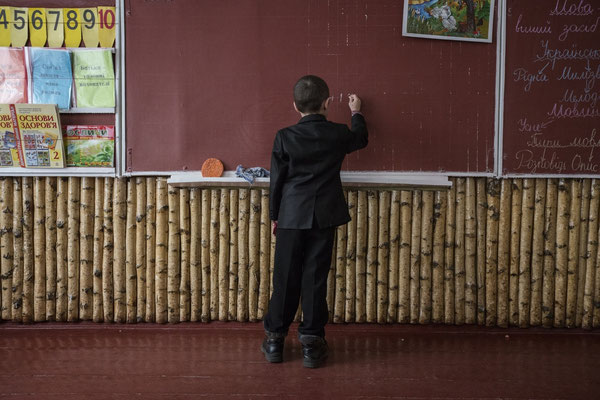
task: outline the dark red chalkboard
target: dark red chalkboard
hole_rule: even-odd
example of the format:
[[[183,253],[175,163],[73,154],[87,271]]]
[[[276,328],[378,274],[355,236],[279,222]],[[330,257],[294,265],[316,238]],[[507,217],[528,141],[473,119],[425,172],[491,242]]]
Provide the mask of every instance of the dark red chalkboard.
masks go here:
[[[494,123],[496,56],[496,42],[490,44],[409,38],[401,36],[403,1],[395,0],[368,1],[280,0],[127,0],[126,6],[126,82],[128,170],[135,172],[154,171],[199,170],[204,160],[210,157],[221,158],[227,170],[235,169],[236,165],[268,167],[273,138],[278,129],[296,123],[299,118],[292,108],[292,86],[300,76],[311,73],[322,76],[328,83],[335,100],[330,116],[333,121],[350,123],[346,95],[353,91],[364,99],[364,111],[370,131],[370,142],[367,148],[348,157],[343,167],[348,170],[494,172]]]
[[[596,0],[559,0],[539,2],[528,2],[520,0],[508,0],[507,5],[506,52],[506,80],[504,97],[503,158],[502,172],[506,174],[581,175],[600,175],[600,132],[596,132],[600,124],[600,2]]]

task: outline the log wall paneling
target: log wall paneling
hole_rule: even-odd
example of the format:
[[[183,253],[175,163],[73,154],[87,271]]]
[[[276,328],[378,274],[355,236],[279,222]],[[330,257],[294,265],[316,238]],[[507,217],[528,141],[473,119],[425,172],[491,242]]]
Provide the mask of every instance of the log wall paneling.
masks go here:
[[[238,234],[239,230],[238,226],[239,204],[239,194],[238,189],[233,189],[230,191],[229,216],[229,249],[228,280],[229,284],[228,289],[228,305],[227,320],[234,321],[236,320],[237,312],[237,300],[239,259]],[[199,240],[192,238],[192,245],[194,240]]]
[[[28,323],[33,322],[34,316],[34,290],[33,247],[34,236],[33,227],[33,210],[34,206],[33,195],[33,178],[29,177],[22,177],[23,219],[23,308],[22,315],[24,323]]]
[[[453,180],[453,186],[446,192],[447,202],[447,214],[445,227],[444,248],[445,246],[444,261],[444,323],[453,325],[455,316],[455,286],[454,282],[455,270],[455,260],[454,253],[455,249],[456,219],[456,180]]]
[[[476,215],[477,223],[476,236],[477,238],[476,269],[466,268],[465,273],[465,316],[466,323],[471,324],[476,323],[480,325],[485,324],[486,289],[485,285],[486,271],[486,231],[488,207],[487,200],[487,189],[486,180],[482,179],[478,179],[475,184],[476,188]],[[469,182],[475,180],[475,178],[467,178]]]
[[[79,304],[79,320],[92,320],[93,312],[93,249],[94,197],[95,189],[94,178],[82,178],[81,183],[80,206],[80,227],[79,231],[80,235],[79,274],[80,289]],[[135,245],[127,247],[134,251]],[[46,213],[50,216],[50,210]]]
[[[46,274],[45,263],[46,259],[45,246],[45,216],[46,212],[45,205],[45,179],[40,177],[35,177],[34,180],[34,280],[34,322],[46,321]],[[76,249],[77,259],[74,263],[74,269],[73,282],[79,283],[78,267],[79,267],[78,249]],[[74,303],[74,315],[72,320],[77,320],[77,304]],[[6,254],[12,261],[12,254]],[[76,290],[74,298],[78,298]],[[8,273],[7,280],[11,276]],[[10,309],[7,315],[10,316]],[[10,234],[6,236],[10,239]],[[80,241],[76,239],[76,244]],[[11,182],[7,180],[4,182]],[[12,184],[10,188],[12,191]]]
[[[45,224],[45,256],[46,278],[46,321],[56,321],[56,315],[57,276],[57,254],[56,250],[57,240],[57,180],[53,177],[45,178],[45,207],[46,211]],[[92,277],[91,271],[86,271],[90,281]],[[90,258],[90,267],[92,261]]]
[[[146,288],[147,276],[146,267],[147,269],[146,252],[146,223],[147,199],[146,178],[139,177],[135,179],[135,195],[136,199],[135,212],[135,264],[136,286],[137,297],[136,308],[136,322],[144,322],[147,309],[147,295],[148,293]]]
[[[190,191],[190,279],[190,321],[195,322],[201,321],[202,303],[201,267],[202,268],[200,255],[201,251],[201,190],[193,187]],[[147,265],[151,264],[147,261]]]
[[[470,190],[465,199],[465,178],[460,178],[456,180],[456,214],[454,244],[455,242],[454,257],[454,323],[460,325],[465,323],[465,270],[467,266],[471,269],[474,269],[474,265],[476,253],[476,242],[475,229],[476,225],[475,210],[475,189],[473,180],[468,181],[466,188]],[[468,244],[467,256],[465,259],[465,244]]]
[[[13,180],[8,177],[0,177],[0,252],[1,256],[0,260],[1,306],[1,319],[12,320],[12,291],[13,269],[14,265],[13,260],[14,256],[13,239]]]
[[[356,228],[357,210],[357,192],[352,190],[348,192],[348,199],[347,201],[351,218],[351,220],[348,224],[347,228],[348,234],[346,254],[345,279],[346,277],[345,288],[345,308],[344,322],[354,322],[356,318],[355,296],[356,290],[356,258],[357,232]]]
[[[390,208],[389,249],[388,306],[386,322],[392,323],[397,321],[398,305],[399,275],[399,257],[400,235],[400,213],[401,195],[399,190],[391,191]],[[353,246],[355,249],[355,241],[351,246],[351,237],[354,238],[355,225],[355,221],[351,221],[348,225],[348,247]],[[349,208],[352,210],[350,199],[350,191],[349,194]]]
[[[584,281],[584,294],[582,315],[581,326],[588,329],[592,327],[593,317],[593,304],[595,273],[595,267],[597,262],[598,246],[598,232],[599,224],[598,224],[600,197],[600,180],[594,178],[591,182],[590,194],[589,217],[589,235],[586,247],[586,261]]]
[[[510,262],[510,234],[512,183],[510,180],[502,180],[500,192],[500,213],[498,230],[498,248],[497,271],[497,290],[498,294],[497,301],[497,314],[496,325],[503,327],[508,327],[509,276]]]
[[[248,188],[170,188],[163,177],[143,177],[123,179],[102,178],[0,177],[0,318],[27,323],[36,321],[159,322],[257,321],[265,317],[271,292],[276,237],[271,234],[267,189]],[[488,326],[527,326],[597,328],[600,324],[600,254],[598,250],[600,201],[600,182],[595,179],[495,179],[490,178],[452,178],[453,187],[446,191],[351,189],[345,191],[352,222],[336,229],[327,296],[331,322],[484,324]]]
[[[93,236],[92,262],[93,274],[93,318],[94,322],[102,322],[104,313],[103,306],[102,265],[103,265],[104,219],[104,210],[103,206],[104,200],[104,178],[95,178],[94,205]]]
[[[112,179],[105,179],[104,184],[103,209],[103,238],[102,271],[102,293],[103,317],[104,321],[114,321],[114,276],[113,272],[114,250],[113,208],[113,204],[114,184]],[[154,276],[152,280],[154,283]]]
[[[23,279],[24,267],[23,236],[23,212],[22,189],[21,185],[22,179],[18,178],[13,178],[13,218],[12,227],[13,233],[14,263],[12,281],[12,320],[16,322],[22,321],[23,313]]]

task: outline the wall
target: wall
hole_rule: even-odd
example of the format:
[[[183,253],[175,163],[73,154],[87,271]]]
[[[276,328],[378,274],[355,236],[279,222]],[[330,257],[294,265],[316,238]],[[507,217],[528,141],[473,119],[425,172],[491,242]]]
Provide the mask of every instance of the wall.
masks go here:
[[[0,178],[1,318],[20,322],[51,321],[179,322],[220,320],[257,321],[264,317],[270,293],[274,243],[268,218],[268,190],[256,189],[179,189],[168,187],[164,178],[105,179],[101,178]],[[328,297],[332,322],[483,324],[490,326],[600,327],[600,264],[598,246],[600,179],[512,179],[456,178],[451,191],[407,191],[347,190],[347,197],[353,221],[338,229],[330,276]]]

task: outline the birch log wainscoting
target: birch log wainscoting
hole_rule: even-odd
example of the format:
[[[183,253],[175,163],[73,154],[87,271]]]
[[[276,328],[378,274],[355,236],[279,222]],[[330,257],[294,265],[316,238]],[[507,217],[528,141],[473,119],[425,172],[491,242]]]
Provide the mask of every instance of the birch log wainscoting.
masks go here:
[[[124,179],[0,177],[1,319],[25,323],[46,321],[145,322],[172,323],[188,321],[259,321],[265,314],[271,286],[275,237],[269,233],[268,192],[265,188],[179,188],[167,185],[165,177],[140,177]],[[598,328],[600,324],[600,255],[598,251],[600,179],[497,179],[492,178],[452,178],[452,189],[431,190],[382,189],[347,186],[345,191],[353,221],[337,230],[328,297],[332,322],[345,322],[477,324],[491,326],[528,326]]]

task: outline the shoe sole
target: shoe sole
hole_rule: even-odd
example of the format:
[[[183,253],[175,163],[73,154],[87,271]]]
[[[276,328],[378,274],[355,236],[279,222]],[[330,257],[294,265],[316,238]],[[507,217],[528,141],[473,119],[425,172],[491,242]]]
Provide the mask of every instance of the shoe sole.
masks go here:
[[[311,368],[312,369],[320,367],[325,361],[327,359],[327,355],[319,359],[315,360],[313,360],[303,359],[303,366],[307,368]]]
[[[271,363],[280,363],[284,360],[283,359],[282,353],[278,353],[268,354],[265,350],[261,348],[261,350],[263,353],[267,361]]]

